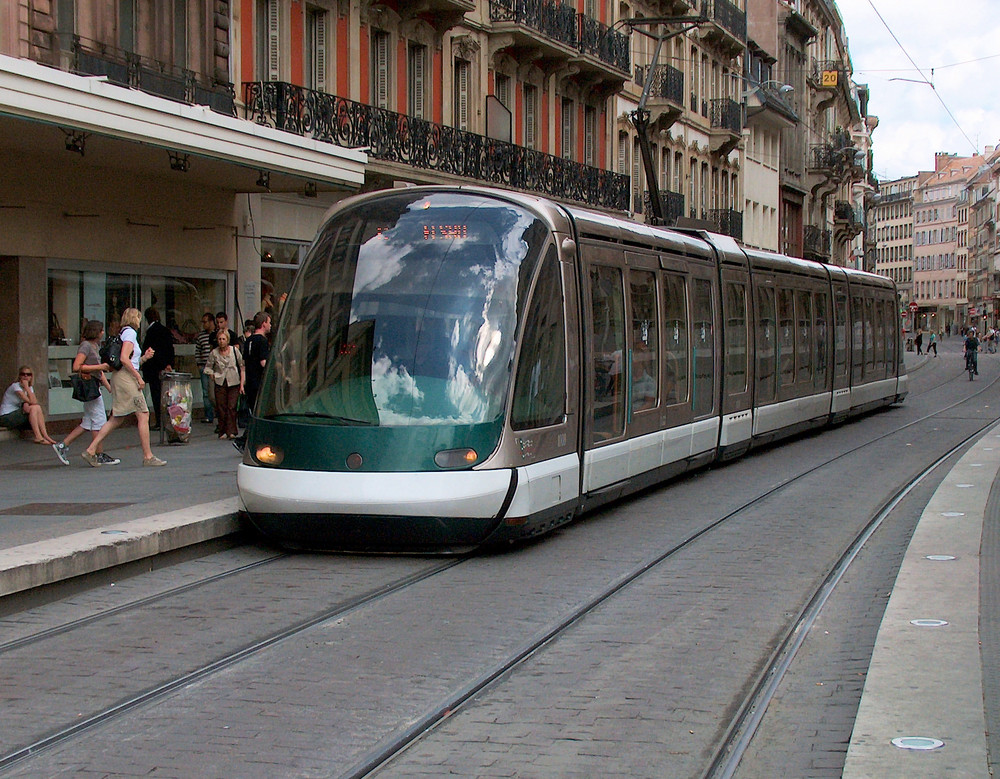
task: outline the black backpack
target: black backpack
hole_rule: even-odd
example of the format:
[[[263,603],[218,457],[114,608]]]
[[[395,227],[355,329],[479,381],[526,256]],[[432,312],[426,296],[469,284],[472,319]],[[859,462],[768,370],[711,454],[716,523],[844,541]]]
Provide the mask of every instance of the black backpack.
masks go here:
[[[107,363],[110,368],[115,371],[120,370],[122,366],[121,355],[123,342],[119,335],[114,335],[107,338],[99,350],[99,357],[103,363]]]

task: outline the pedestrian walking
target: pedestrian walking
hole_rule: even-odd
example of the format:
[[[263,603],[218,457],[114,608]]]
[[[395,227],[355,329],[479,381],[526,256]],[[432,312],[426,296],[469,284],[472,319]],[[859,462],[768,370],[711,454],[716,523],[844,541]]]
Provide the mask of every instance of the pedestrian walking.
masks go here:
[[[149,411],[143,393],[145,382],[139,370],[141,364],[153,356],[151,349],[140,357],[137,329],[140,325],[141,315],[138,309],[128,308],[122,314],[120,335],[122,342],[121,357],[122,367],[112,373],[111,384],[113,398],[112,415],[80,457],[94,467],[103,465],[97,458],[97,447],[128,415],[135,414],[139,439],[143,455],[143,466],[162,466],[167,463],[153,455],[150,446]]]
[[[915,340],[916,350],[918,355],[922,354],[923,330],[919,328]]]
[[[937,337],[936,333],[932,331],[929,335],[929,338],[927,352],[929,355],[933,350],[935,359],[938,355],[937,348]]]
[[[160,321],[160,315],[156,308],[150,307],[144,312],[148,325],[140,353],[144,355],[151,349],[153,354],[142,362],[142,375],[149,387],[154,416],[154,424],[151,430],[159,430],[161,426],[161,412],[162,372],[171,370],[175,359],[173,338],[169,330]]]
[[[218,345],[210,354],[206,369],[214,378],[216,394],[215,399],[215,407],[218,423],[216,430],[220,439],[236,439],[238,432],[236,414],[239,395],[243,393],[245,388],[245,371],[243,358],[236,346],[231,346],[229,334],[226,329],[220,329],[217,334]]]
[[[101,361],[99,354],[99,344],[104,331],[103,323],[98,320],[88,320],[82,332],[81,342],[73,363],[73,371],[86,381],[95,381],[110,392],[111,386],[103,371],[110,370],[109,366]],[[99,392],[94,399],[83,402],[83,415],[79,424],[59,443],[52,445],[62,464],[69,466],[70,462],[68,458],[70,444],[86,431],[90,431],[92,440],[96,438],[99,432],[107,422],[107,414],[103,397]],[[103,446],[99,443],[95,450],[97,459],[101,465],[117,465],[121,461],[103,452]]]
[[[29,429],[34,433],[34,443],[52,445],[57,443],[47,432],[44,413],[33,389],[34,372],[30,365],[22,365],[18,372],[18,378],[7,387],[0,402],[0,427],[18,431]]]
[[[215,317],[209,312],[204,312],[202,319],[202,329],[195,337],[195,353],[196,363],[199,370],[202,391],[203,411],[202,423],[211,424],[215,422],[214,403],[214,382],[211,375],[205,369],[212,349],[216,328]]]

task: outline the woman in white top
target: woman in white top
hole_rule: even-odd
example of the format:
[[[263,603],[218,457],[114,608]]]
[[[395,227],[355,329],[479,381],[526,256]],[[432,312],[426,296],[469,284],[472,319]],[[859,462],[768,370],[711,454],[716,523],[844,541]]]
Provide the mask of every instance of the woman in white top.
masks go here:
[[[93,439],[90,445],[80,456],[92,466],[97,467],[102,464],[97,455],[98,448],[105,437],[120,424],[122,419],[131,414],[136,414],[138,433],[143,455],[143,466],[161,466],[167,463],[153,455],[150,447],[149,412],[142,390],[146,383],[139,371],[141,363],[153,356],[151,347],[141,358],[137,332],[141,319],[141,314],[137,308],[127,308],[121,316],[122,329],[120,335],[122,342],[121,369],[112,373],[111,384],[113,399],[112,416]]]
[[[35,395],[33,387],[34,372],[30,365],[22,365],[19,369],[18,380],[12,383],[5,391],[0,406],[0,426],[15,430],[30,428],[34,434],[34,443],[51,445],[56,443],[47,432],[43,410]]]

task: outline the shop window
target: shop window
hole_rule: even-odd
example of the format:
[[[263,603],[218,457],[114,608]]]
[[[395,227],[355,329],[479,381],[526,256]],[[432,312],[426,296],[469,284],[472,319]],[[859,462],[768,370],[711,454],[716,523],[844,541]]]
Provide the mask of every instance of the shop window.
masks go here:
[[[175,370],[197,374],[194,358],[194,337],[200,329],[201,314],[226,309],[226,280],[224,274],[207,274],[200,276],[171,276],[148,274],[119,273],[107,270],[66,267],[50,267],[48,274],[48,315],[49,327],[48,352],[49,414],[79,413],[79,403],[71,399],[70,375],[84,325],[91,320],[103,322],[107,336],[120,332],[120,317],[125,308],[134,307],[143,312],[151,306],[157,309],[161,320],[173,334],[176,354]]]

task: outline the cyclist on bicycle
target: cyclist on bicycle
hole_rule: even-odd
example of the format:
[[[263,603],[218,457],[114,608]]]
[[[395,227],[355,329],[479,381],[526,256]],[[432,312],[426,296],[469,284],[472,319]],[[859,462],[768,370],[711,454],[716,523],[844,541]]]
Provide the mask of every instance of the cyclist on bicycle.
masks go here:
[[[971,327],[968,332],[964,346],[964,351],[966,362],[966,369],[969,370],[971,364],[974,375],[978,375],[978,354],[979,340],[977,336],[977,331],[975,327]]]

